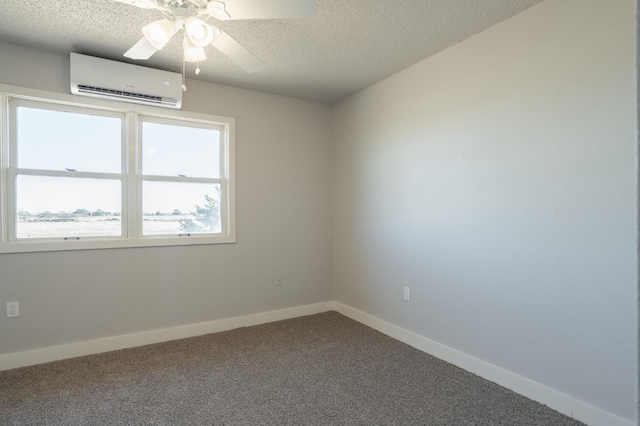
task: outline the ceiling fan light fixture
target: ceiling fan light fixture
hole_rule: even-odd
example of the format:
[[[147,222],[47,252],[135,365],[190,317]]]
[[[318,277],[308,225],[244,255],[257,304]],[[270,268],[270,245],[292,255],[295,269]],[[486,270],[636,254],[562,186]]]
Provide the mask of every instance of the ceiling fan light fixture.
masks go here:
[[[183,30],[183,76],[186,61],[198,63],[206,59],[204,47],[211,45],[247,72],[252,73],[263,70],[266,64],[233,38],[208,22],[213,19],[224,20],[242,20],[308,18],[315,16],[318,6],[316,0],[114,0],[112,1],[127,4],[143,9],[154,9],[161,13],[165,19],[157,21],[143,27],[144,37],[125,53],[125,57],[136,60],[148,59],[159,50],[161,50],[178,31]],[[196,65],[196,75],[200,69]]]
[[[184,58],[184,62],[198,62],[206,60],[206,55],[203,47],[197,46],[192,43],[188,37],[185,37],[183,42]]]
[[[191,43],[195,46],[199,47],[203,47],[211,43],[213,36],[213,31],[211,27],[203,21],[195,17],[190,17],[185,20],[184,27],[185,31]]]
[[[160,50],[168,43],[171,38],[177,31],[175,24],[168,19],[163,19],[149,24],[142,28],[142,31],[145,37],[154,48]]]

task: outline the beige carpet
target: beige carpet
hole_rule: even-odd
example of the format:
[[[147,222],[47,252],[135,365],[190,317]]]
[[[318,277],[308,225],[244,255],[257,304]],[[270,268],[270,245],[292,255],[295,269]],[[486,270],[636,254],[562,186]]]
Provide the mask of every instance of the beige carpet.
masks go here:
[[[565,426],[582,424],[537,403],[401,343],[334,312],[320,314],[204,336],[0,372],[0,425],[462,425],[542,425]]]

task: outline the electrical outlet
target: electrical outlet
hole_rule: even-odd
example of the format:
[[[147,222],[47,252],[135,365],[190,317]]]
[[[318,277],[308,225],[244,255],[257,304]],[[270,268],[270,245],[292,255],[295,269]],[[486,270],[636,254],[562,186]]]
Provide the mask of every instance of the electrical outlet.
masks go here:
[[[406,301],[410,301],[411,299],[411,291],[410,287],[404,287],[404,300]]]
[[[20,316],[19,315],[19,303],[18,301],[15,301],[11,302],[7,302],[6,306],[7,306],[6,314],[7,318],[16,317]]]
[[[282,286],[283,284],[283,275],[281,274],[276,274],[275,277],[274,282],[276,286]]]

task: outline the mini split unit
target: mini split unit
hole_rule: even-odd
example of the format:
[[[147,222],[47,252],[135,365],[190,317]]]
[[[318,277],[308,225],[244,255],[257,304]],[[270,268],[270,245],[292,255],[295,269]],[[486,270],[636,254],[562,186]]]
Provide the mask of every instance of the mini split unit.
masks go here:
[[[181,74],[113,61],[79,54],[71,52],[70,61],[70,76],[71,94],[113,100],[177,109],[181,108],[183,95]]]

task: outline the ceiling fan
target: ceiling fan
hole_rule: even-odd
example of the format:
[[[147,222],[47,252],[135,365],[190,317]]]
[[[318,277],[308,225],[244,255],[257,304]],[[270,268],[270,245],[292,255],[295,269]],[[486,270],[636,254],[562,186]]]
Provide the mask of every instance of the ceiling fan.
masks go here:
[[[143,37],[123,55],[134,60],[145,60],[164,47],[177,32],[184,30],[183,45],[183,62],[197,62],[196,74],[199,74],[199,62],[206,59],[204,47],[212,45],[248,72],[253,73],[261,70],[266,66],[263,62],[230,36],[209,22],[214,20],[271,19],[296,18],[310,18],[315,16],[317,5],[315,0],[227,0],[223,1],[203,0],[113,0],[144,9],[154,9],[159,11],[165,18],[151,23],[142,28]]]

